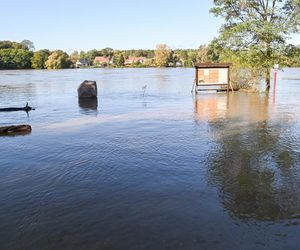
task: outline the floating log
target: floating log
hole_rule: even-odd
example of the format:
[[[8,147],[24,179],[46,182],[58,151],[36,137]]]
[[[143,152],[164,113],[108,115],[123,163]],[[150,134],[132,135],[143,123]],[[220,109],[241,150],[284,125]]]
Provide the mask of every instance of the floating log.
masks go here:
[[[32,129],[30,125],[17,125],[15,126],[14,125],[10,126],[0,127],[0,136],[10,136],[19,135],[23,135],[31,133]]]
[[[1,108],[0,107],[0,112],[6,112],[19,111],[23,111],[28,112],[32,110],[36,110],[35,109],[29,106],[28,107],[28,102],[27,102],[25,107],[18,108],[18,107]]]

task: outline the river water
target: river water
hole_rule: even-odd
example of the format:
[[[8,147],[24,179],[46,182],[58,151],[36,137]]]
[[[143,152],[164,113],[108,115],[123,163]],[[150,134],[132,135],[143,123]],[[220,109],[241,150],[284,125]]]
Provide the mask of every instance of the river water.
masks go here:
[[[0,113],[0,126],[15,124],[31,124],[32,134],[22,136],[0,137],[0,249],[242,249],[300,249],[300,69],[285,69],[279,72],[276,95],[263,93],[202,93],[195,97],[190,93],[194,74],[193,69],[77,69],[73,70],[34,71],[0,71],[0,107],[24,106],[27,101],[36,109],[27,116],[25,112]],[[97,80],[99,97],[97,102],[84,103],[78,102],[77,87],[84,79]],[[141,88],[147,84],[145,94]]]

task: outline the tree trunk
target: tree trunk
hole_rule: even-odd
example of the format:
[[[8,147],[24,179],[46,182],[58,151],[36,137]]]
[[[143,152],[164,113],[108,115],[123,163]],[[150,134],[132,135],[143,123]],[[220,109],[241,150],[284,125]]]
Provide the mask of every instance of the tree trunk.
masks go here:
[[[267,66],[266,71],[265,79],[266,87],[266,88],[267,93],[270,89],[270,66]],[[267,56],[266,61],[268,62],[267,65],[269,65],[270,60],[271,62],[272,56],[271,43],[269,40],[267,43]]]
[[[266,70],[265,80],[266,86],[266,91],[269,91],[270,89],[270,70],[269,66]]]

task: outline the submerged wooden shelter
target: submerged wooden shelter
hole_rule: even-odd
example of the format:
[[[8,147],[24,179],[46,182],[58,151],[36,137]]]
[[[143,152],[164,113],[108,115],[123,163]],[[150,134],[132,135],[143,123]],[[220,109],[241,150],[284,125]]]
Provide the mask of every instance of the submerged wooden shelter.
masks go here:
[[[205,90],[225,90],[229,91],[230,79],[230,68],[232,65],[232,63],[197,63],[194,65],[195,69],[195,92],[197,93],[198,91]]]

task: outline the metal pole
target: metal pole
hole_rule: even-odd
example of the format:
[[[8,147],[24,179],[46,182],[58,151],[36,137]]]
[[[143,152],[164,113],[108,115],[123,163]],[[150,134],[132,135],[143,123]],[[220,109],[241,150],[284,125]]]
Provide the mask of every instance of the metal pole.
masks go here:
[[[275,102],[276,89],[277,81],[277,70],[279,69],[279,65],[277,64],[275,64],[274,67],[274,77],[273,92],[273,105]]]

